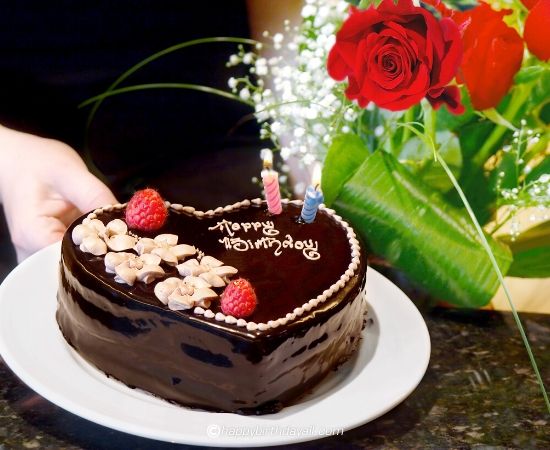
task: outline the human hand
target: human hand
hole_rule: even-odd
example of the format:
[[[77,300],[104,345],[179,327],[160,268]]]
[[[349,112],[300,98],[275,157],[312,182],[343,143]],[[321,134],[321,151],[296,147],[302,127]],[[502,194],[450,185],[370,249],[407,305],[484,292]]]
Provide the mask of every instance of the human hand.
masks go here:
[[[64,143],[19,132],[0,126],[0,201],[3,205],[11,238],[16,250],[17,258],[19,262],[38,250],[61,239],[68,225],[81,214],[100,206],[117,203],[113,194],[100,180],[90,173],[79,155],[70,147]]]

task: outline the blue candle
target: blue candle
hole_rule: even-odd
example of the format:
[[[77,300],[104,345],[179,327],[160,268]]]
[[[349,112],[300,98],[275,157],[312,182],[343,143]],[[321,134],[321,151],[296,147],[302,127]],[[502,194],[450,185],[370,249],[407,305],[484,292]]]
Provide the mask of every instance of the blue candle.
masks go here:
[[[314,187],[310,185],[307,189],[301,214],[300,218],[307,223],[312,223],[315,219],[317,211],[319,206],[324,200],[321,190]]]

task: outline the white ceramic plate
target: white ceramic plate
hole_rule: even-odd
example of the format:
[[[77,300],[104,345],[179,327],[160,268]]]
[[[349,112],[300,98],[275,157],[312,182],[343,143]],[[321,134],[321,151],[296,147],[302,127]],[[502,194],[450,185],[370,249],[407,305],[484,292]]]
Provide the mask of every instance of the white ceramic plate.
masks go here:
[[[55,320],[58,263],[60,251],[60,244],[54,244],[23,262],[7,277],[0,287],[0,353],[12,370],[35,391],[60,407],[96,423],[135,435],[166,441],[198,445],[243,447],[285,444],[316,439],[361,425],[383,414],[404,400],[420,382],[428,365],[430,353],[430,339],[425,323],[416,308],[403,292],[376,271],[368,268],[367,294],[372,322],[364,331],[364,338],[357,356],[326,379],[312,393],[297,404],[272,415],[252,416],[196,411],[176,406],[110,379],[84,361],[65,343]]]

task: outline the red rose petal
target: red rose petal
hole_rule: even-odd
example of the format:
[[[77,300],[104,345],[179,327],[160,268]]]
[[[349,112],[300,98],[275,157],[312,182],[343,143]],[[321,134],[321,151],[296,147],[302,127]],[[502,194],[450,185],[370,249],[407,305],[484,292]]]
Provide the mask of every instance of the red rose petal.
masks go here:
[[[329,75],[334,79],[338,81],[342,81],[350,74],[351,70],[344,60],[341,56],[339,51],[339,47],[334,46],[329,53],[327,63],[327,68]]]
[[[441,62],[441,69],[438,73],[438,79],[432,79],[432,85],[436,87],[447,85],[454,77],[462,60],[463,49],[462,49],[460,33],[458,29],[450,19],[443,18],[440,22],[443,32],[443,36],[448,47]]]
[[[428,92],[427,98],[430,103],[435,110],[439,109],[442,105],[446,105],[450,112],[454,114],[462,114],[465,109],[460,100],[461,98],[460,90],[455,86],[448,86],[442,89],[432,90]]]

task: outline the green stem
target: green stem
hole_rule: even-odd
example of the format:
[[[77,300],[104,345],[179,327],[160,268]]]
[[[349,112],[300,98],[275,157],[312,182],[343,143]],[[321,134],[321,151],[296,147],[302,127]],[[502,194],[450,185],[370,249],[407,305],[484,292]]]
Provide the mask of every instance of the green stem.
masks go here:
[[[107,89],[106,93],[113,92],[118,85],[138,70],[159,58],[176,51],[184,48],[202,44],[219,42],[238,43],[254,45],[258,44],[258,41],[249,39],[228,37],[215,37],[213,38],[204,38],[192,40],[171,46],[152,55],[133,66],[116,79]],[[85,139],[84,158],[89,169],[100,178],[104,179],[103,175],[94,162],[88,147],[89,132],[90,126],[96,114],[104,99],[111,95],[97,95],[92,100],[96,101],[88,116],[85,131]],[[79,106],[87,105],[92,102],[86,101]],[[214,93],[212,90],[210,93]]]
[[[423,114],[424,132],[427,137],[432,144],[432,148],[434,153],[434,158],[436,158],[437,145],[436,140],[436,115],[435,111],[431,106],[427,100],[423,100],[421,104],[423,110]]]
[[[209,43],[217,43],[221,42],[234,43],[240,43],[253,45],[258,44],[258,41],[243,38],[225,37],[215,37],[213,38],[204,38],[192,40],[181,43],[171,46],[156,53],[137,63],[117,78],[107,89],[105,93],[108,93],[112,91],[126,79],[131,75],[146,65],[168,54],[189,47]],[[102,97],[98,96],[93,97],[97,103],[94,106],[90,112],[87,121],[86,129],[88,130],[92,122],[97,111],[101,105],[104,98],[109,97],[108,95]],[[89,104],[91,99],[90,99],[83,103]]]
[[[482,166],[489,157],[495,151],[495,147],[502,137],[508,130],[507,126],[497,125],[492,131],[477,154],[475,156],[472,161],[473,166]],[[519,110],[530,94],[531,88],[531,84],[528,84],[515,86],[510,102],[506,110],[502,115],[506,120],[512,123]]]
[[[174,89],[185,89],[203,92],[213,94],[253,106],[251,102],[242,99],[238,96],[224,91],[206,86],[184,83],[154,83],[150,84],[146,84],[130,86],[108,91],[93,97],[83,102],[79,106],[79,108],[84,107],[96,102],[101,101],[109,97],[121,94],[135,91],[153,89],[163,89],[167,88]]]
[[[520,333],[523,342],[528,354],[532,367],[534,371],[549,413],[550,413],[550,401],[547,393],[537,364],[533,354],[527,337],[514,304],[512,300],[511,295],[504,280],[504,277],[492,252],[485,236],[465,195],[451,171],[443,159],[438,154],[437,159],[442,166],[458,193],[472,221],[481,240],[481,243],[489,258],[503,289],[515,321]]]
[[[414,119],[414,112],[413,107],[409,107],[405,113],[404,118],[404,123],[408,123],[407,124],[411,123]],[[406,143],[410,137],[411,133],[409,129],[407,127],[403,128],[402,141],[402,145]]]
[[[550,400],[547,393],[529,342],[507,286],[502,273],[485,235],[466,197],[457,180],[450,169],[447,164],[437,151],[437,145],[434,140],[434,144],[433,149],[436,160],[440,163],[457,192],[469,215],[478,234],[483,248],[487,254],[504,292],[523,342],[526,349],[533,369],[549,413],[550,413]],[[435,130],[435,125],[436,115],[432,108],[430,112],[425,109],[424,114],[424,118],[431,130]],[[433,138],[435,135],[428,137]]]
[[[499,223],[497,224],[495,224],[495,226],[490,232],[490,234],[494,236],[494,234],[506,224],[512,217],[513,216],[512,212],[508,212],[504,219]]]
[[[545,132],[547,133],[542,133],[537,143],[527,148],[527,150],[523,156],[523,159],[528,163],[534,158],[545,153],[547,148],[550,141],[550,132]]]

